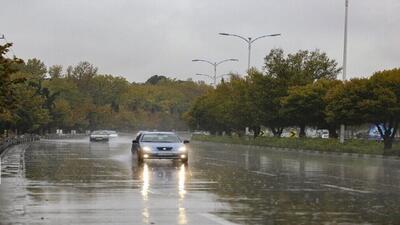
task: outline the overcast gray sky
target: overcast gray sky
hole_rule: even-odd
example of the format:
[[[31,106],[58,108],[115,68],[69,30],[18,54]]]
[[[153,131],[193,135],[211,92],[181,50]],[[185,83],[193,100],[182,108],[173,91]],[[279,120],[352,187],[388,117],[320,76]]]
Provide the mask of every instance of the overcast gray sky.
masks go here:
[[[218,69],[220,74],[231,72],[245,73],[247,65],[247,47],[244,41],[231,37],[218,36],[218,32],[226,32],[249,36],[255,36],[272,33],[282,33],[282,37],[263,39],[256,42],[253,47],[252,66],[262,68],[264,56],[273,48],[279,47],[290,53],[303,49],[313,50],[317,47],[342,64],[344,15],[344,0],[140,0],[0,0],[0,34],[5,34],[8,41],[14,42],[14,50],[16,55],[24,59],[36,57],[42,60],[49,66],[55,64],[74,65],[83,60],[89,61],[99,67],[99,72],[123,76],[132,81],[143,81],[155,74],[187,79],[197,73],[213,73],[210,65],[190,62],[195,58],[202,58],[214,61],[230,58],[238,58],[241,62],[231,62],[221,65]],[[350,0],[349,29],[349,56],[348,65],[349,77],[369,76],[375,71],[400,66],[400,0]]]

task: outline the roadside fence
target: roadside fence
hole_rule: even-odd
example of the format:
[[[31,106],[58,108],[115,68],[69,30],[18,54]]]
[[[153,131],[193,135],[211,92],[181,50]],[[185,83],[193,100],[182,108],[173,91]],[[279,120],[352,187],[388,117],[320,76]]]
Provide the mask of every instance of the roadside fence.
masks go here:
[[[1,154],[8,148],[14,145],[24,143],[36,141],[41,139],[39,135],[29,134],[26,135],[20,135],[12,137],[1,139],[0,140],[0,154]]]

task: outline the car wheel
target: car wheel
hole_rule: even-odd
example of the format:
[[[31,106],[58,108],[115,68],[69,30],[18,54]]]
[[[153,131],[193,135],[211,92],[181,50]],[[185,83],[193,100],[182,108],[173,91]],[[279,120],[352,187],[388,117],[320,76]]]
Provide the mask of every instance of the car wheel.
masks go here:
[[[181,162],[185,164],[188,164],[188,157],[184,158],[186,159],[181,159]]]
[[[137,152],[137,158],[139,163],[143,163],[143,161],[144,161],[142,156],[141,156],[139,152]]]

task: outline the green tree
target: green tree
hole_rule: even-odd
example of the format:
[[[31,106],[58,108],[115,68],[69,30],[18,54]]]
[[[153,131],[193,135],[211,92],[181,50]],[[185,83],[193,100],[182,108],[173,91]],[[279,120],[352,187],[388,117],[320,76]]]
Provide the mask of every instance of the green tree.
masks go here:
[[[54,65],[50,67],[49,66],[48,71],[50,78],[54,79],[61,78],[63,76],[62,73],[63,69],[62,65]]]
[[[282,98],[282,110],[281,112],[288,121],[291,126],[296,126],[300,127],[300,137],[305,137],[305,127],[310,126],[322,129],[328,129],[330,133],[330,138],[337,138],[337,133],[336,131],[339,124],[333,121],[329,122],[326,119],[326,115],[325,113],[327,104],[326,99],[327,92],[332,88],[342,83],[336,80],[330,80],[322,79],[308,85],[291,87],[288,92],[288,96]]]
[[[20,71],[26,74],[27,75],[29,75],[28,78],[31,82],[38,82],[45,79],[46,77],[47,72],[47,68],[45,64],[40,60],[36,58],[32,58],[34,59],[28,59],[26,63],[21,65],[21,67]]]
[[[345,124],[352,125],[357,125],[365,123],[371,123],[376,125],[384,142],[385,154],[391,154],[392,143],[397,132],[400,119],[400,69],[395,69],[376,73],[369,79],[353,79],[342,86],[338,86],[329,91],[327,98],[329,103],[327,110],[328,119],[338,121]]]
[[[46,98],[38,91],[37,87],[33,86],[31,81],[32,75],[25,72],[18,72],[13,74],[14,79],[24,79],[26,82],[21,82],[13,85],[13,95],[16,102],[16,107],[12,109],[12,114],[13,116],[10,128],[17,130],[21,133],[29,132],[30,133],[41,133],[45,127],[51,120],[51,118],[49,114],[49,110],[44,107],[46,102]]]
[[[163,81],[168,79],[164,76],[153,75],[153,76],[148,79],[145,83],[146,84],[150,84],[155,85],[162,81]]]
[[[98,68],[86,61],[82,61],[84,62],[79,62],[76,66],[72,68],[70,67],[67,68],[67,77],[73,80],[77,85],[79,89],[82,93],[86,93],[88,92],[87,88],[90,84],[92,80],[97,74]]]
[[[209,131],[214,134],[217,132],[221,132],[228,129],[227,128],[220,118],[216,117],[219,116],[216,112],[216,107],[217,109],[218,102],[214,100],[214,92],[210,92],[198,98],[194,103],[186,115],[186,119],[188,122],[190,127],[195,130],[204,130]]]
[[[115,77],[111,75],[99,75],[94,77],[88,87],[90,94],[93,100],[94,104],[99,105],[110,105],[113,111],[118,111],[122,95],[126,92],[129,86],[129,82],[125,78],[121,77]]]
[[[255,72],[251,79],[253,79],[255,93],[259,102],[258,104],[262,117],[260,120],[262,124],[270,128],[275,136],[280,136],[284,128],[290,125],[290,118],[286,118],[285,110],[282,106],[282,99],[288,95],[288,90],[292,87],[306,85],[312,83],[317,80],[322,79],[334,80],[341,69],[337,68],[337,63],[333,60],[328,58],[326,54],[316,50],[311,52],[307,51],[298,51],[298,53],[285,55],[283,49],[273,49],[265,58],[265,75],[263,76]]]
[[[15,91],[14,89],[14,85],[20,83],[24,81],[24,78],[17,79],[11,75],[19,70],[19,65],[23,64],[22,60],[15,57],[11,59],[6,57],[6,54],[12,46],[11,42],[4,45],[0,45],[0,129],[8,129],[13,118],[12,112],[17,106],[16,96],[14,95]]]

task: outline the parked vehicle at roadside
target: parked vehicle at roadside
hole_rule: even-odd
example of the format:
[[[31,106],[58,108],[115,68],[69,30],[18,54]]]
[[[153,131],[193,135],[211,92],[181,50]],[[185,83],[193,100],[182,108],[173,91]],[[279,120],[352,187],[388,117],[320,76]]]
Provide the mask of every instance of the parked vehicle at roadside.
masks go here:
[[[321,138],[326,139],[330,138],[329,137],[329,131],[326,130],[322,132]]]
[[[186,145],[190,142],[187,140],[182,141],[175,133],[171,132],[140,132],[137,136],[132,142],[132,153],[137,155],[138,161],[142,162],[146,159],[180,159],[184,163],[188,163],[188,150]]]
[[[93,131],[90,136],[90,138],[89,138],[91,142],[98,141],[109,141],[109,135],[107,131],[99,130],[95,131]]]

